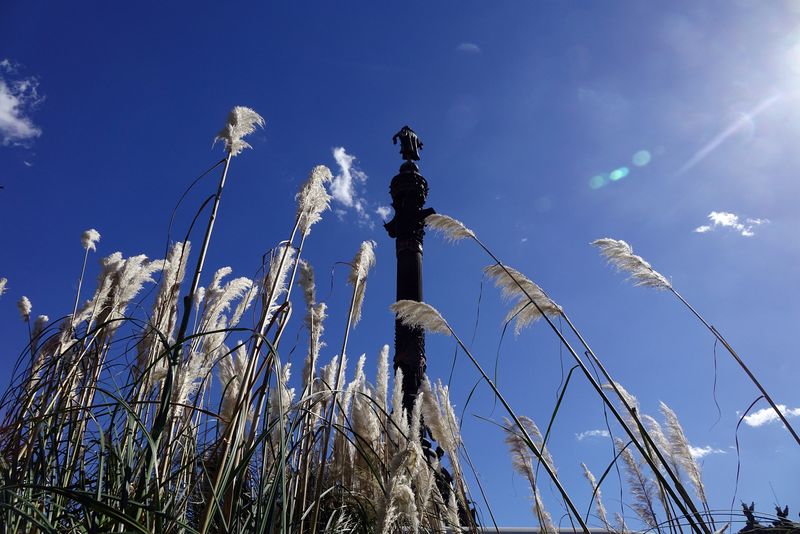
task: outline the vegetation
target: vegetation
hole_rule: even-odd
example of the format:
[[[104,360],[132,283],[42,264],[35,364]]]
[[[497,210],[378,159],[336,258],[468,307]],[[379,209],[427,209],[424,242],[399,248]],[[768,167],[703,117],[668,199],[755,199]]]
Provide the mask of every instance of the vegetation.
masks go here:
[[[10,386],[0,401],[0,523],[4,532],[157,532],[162,533],[253,532],[477,532],[484,522],[475,512],[464,464],[470,465],[447,386],[426,381],[411,414],[402,409],[402,377],[390,374],[388,345],[380,351],[374,384],[366,379],[363,354],[349,373],[349,332],[360,320],[367,279],[375,261],[372,242],[365,240],[350,263],[351,302],[338,353],[321,366],[327,304],[317,301],[313,269],[302,257],[312,228],[328,208],[331,173],[325,166],[314,167],[296,197],[298,208],[288,238],[273,249],[256,279],[231,278],[231,268],[219,268],[205,287],[199,286],[221,196],[234,157],[250,146],[243,139],[265,122],[255,111],[237,106],[219,136],[228,154],[210,169],[222,168],[217,192],[201,207],[211,209],[193,270],[187,270],[194,251],[188,240],[173,243],[162,261],[116,253],[103,259],[94,294],[80,306],[87,261],[101,236],[94,228],[83,233],[83,269],[72,313],[51,326],[47,317],[32,318],[32,303],[23,296],[18,308],[29,329],[29,341],[20,358]],[[662,404],[663,424],[641,412],[636,399],[615,381],[564,311],[531,279],[501,262],[464,224],[444,215],[431,215],[425,223],[452,241],[471,239],[492,258],[485,272],[512,304],[506,319],[519,330],[539,320],[546,322],[575,361],[544,432],[531,420],[515,410],[445,318],[429,304],[402,300],[391,306],[401,322],[453,338],[506,411],[502,425],[514,467],[531,486],[534,517],[545,532],[557,529],[540,496],[540,469],[555,488],[567,509],[567,524],[587,533],[590,523],[618,533],[630,530],[624,517],[608,518],[600,486],[618,463],[626,471],[630,505],[642,526],[661,532],[710,532],[724,530],[708,503],[700,472],[675,412]],[[575,503],[560,480],[547,442],[574,371],[588,381],[613,420],[618,454],[598,479],[583,465],[593,493],[590,503]],[[281,360],[281,342],[292,314],[292,295],[298,287],[304,298],[308,348],[298,389],[290,387],[291,365]],[[621,241],[600,240],[604,253],[643,285],[672,290],[671,285]],[[722,341],[770,403],[774,402],[731,347]],[[146,285],[158,283],[153,297],[136,301]],[[552,322],[558,317],[569,327],[566,335]]]

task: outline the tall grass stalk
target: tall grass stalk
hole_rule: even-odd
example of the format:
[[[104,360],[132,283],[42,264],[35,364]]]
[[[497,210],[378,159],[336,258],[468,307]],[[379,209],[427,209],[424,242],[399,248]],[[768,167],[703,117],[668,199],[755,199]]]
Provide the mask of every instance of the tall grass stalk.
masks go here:
[[[426,219],[427,226],[442,233],[453,242],[462,239],[472,239],[496,264],[489,269],[494,269],[495,279],[506,287],[515,286],[523,297],[529,301],[523,306],[534,305],[536,316],[531,320],[542,317],[573,358],[595,391],[626,433],[677,506],[690,523],[693,530],[707,534],[711,531],[677,475],[666,463],[662,453],[654,444],[652,439],[646,431],[638,432],[625,421],[581,358],[549,316],[557,314],[563,317],[571,331],[575,334],[603,375],[613,387],[615,392],[633,420],[638,422],[638,416],[634,408],[628,404],[605,368],[561,307],[557,305],[535,284],[508,267],[470,230],[460,222],[445,215],[437,214]],[[674,487],[664,478],[656,462],[663,466]],[[641,435],[647,445],[640,442],[637,433]],[[655,458],[647,453],[650,446]],[[505,277],[505,281],[498,280],[498,276]],[[531,291],[537,291],[536,297],[532,296]]]
[[[668,290],[707,328],[724,347],[756,387],[799,446],[800,444],[800,437],[779,408],[777,404],[760,382],[749,367],[717,329],[708,322],[673,286],[665,277],[653,269],[651,265],[642,258],[634,254],[631,246],[624,241],[607,238],[595,240],[592,244],[598,247],[611,264],[618,269],[631,273],[632,277],[638,281],[636,285],[642,285],[662,290]]]
[[[541,461],[546,472],[557,489],[572,515],[585,533],[589,534],[589,530],[568,494],[550,465],[548,461],[543,461],[543,453],[536,444],[513,409],[477,360],[448,323],[435,309],[426,303],[407,300],[401,300],[392,305],[392,309],[401,321],[411,327],[420,327],[435,333],[442,333],[452,336],[478,372],[500,402],[514,423],[515,429],[536,458]]]

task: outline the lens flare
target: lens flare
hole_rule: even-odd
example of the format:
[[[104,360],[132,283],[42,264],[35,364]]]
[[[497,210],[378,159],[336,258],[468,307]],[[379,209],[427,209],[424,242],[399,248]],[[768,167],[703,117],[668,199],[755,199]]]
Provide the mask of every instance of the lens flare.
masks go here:
[[[617,181],[621,179],[626,177],[630,172],[627,167],[621,167],[616,169],[610,173],[609,178],[612,181]]]
[[[651,161],[651,155],[649,151],[645,150],[641,150],[637,152],[632,156],[632,163],[636,166],[640,167],[645,166]]]
[[[594,176],[589,180],[589,184],[590,188],[594,189],[598,189],[603,187],[607,183],[607,179],[605,174],[599,174]]]

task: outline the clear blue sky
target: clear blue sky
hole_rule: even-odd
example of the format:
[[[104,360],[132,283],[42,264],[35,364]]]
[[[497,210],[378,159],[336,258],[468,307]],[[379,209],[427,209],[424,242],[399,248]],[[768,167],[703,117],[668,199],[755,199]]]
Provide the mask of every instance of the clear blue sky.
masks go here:
[[[628,240],[726,335],[778,400],[800,413],[796,329],[799,322],[800,209],[800,5],[796,2],[398,2],[120,3],[4,2],[0,13],[0,135],[0,277],[8,277],[8,292],[0,299],[1,379],[4,384],[27,334],[14,305],[23,294],[31,298],[35,312],[55,318],[70,312],[82,255],[79,234],[92,226],[103,234],[89,277],[95,277],[99,257],[115,251],[163,258],[171,209],[189,182],[223,153],[210,143],[233,105],[251,106],[267,119],[267,128],[250,139],[254,149],[234,159],[206,269],[230,265],[238,275],[253,275],[264,252],[288,236],[294,213],[293,195],[311,167],[322,162],[342,174],[333,153],[338,146],[353,157],[351,207],[345,193],[311,234],[308,250],[332,310],[327,331],[330,358],[340,343],[346,296],[343,268],[329,274],[335,262],[350,260],[364,238],[378,241],[378,264],[369,281],[364,320],[351,336],[350,355],[369,354],[371,370],[381,345],[393,340],[394,249],[375,210],[389,204],[388,184],[401,162],[390,137],[404,124],[412,125],[425,143],[420,167],[430,183],[429,205],[466,223],[508,263],[529,275],[566,309],[613,374],[656,416],[660,399],[676,410],[693,445],[712,450],[701,459],[712,506],[727,509],[733,496],[737,458],[732,448],[738,414],[758,395],[723,351],[718,350],[717,396],[722,413],[719,423],[712,393],[714,340],[670,295],[633,287],[607,267],[588,242],[606,236]],[[517,337],[506,336],[499,356],[499,385],[516,408],[545,427],[561,376],[560,345],[543,323]],[[800,509],[800,452],[777,422],[740,428],[741,474],[738,496],[770,512],[774,500]],[[464,438],[502,525],[532,524],[527,487],[513,472],[499,431],[475,416],[500,418],[483,389],[464,414]],[[453,247],[429,235],[425,255],[425,296],[467,340],[472,337],[485,257],[468,242]],[[599,475],[612,455],[605,437],[575,437],[582,432],[604,428],[601,405],[583,380],[575,378],[555,427],[551,447],[566,486],[584,507],[590,493],[581,475],[581,460]],[[474,350],[488,367],[494,364],[505,307],[488,283],[484,286]],[[447,379],[454,349],[450,340],[428,337],[429,375]],[[173,239],[184,232],[194,208],[216,185],[208,178],[178,214]],[[454,377],[455,400],[460,408],[476,376],[461,356]],[[618,511],[613,481],[605,492],[607,508]],[[555,518],[560,515],[558,501],[548,487],[545,499]]]

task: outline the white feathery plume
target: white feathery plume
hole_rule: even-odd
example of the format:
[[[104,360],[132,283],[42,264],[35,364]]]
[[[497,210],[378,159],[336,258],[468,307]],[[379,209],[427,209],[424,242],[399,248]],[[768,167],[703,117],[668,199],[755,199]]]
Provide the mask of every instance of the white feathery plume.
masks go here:
[[[690,450],[690,445],[676,414],[672,409],[663,402],[660,402],[660,409],[665,418],[667,431],[673,455],[683,468],[692,484],[699,499],[706,505],[707,501],[700,468],[696,461],[692,456]]]
[[[108,269],[109,279],[108,296],[105,301],[97,301],[101,308],[95,313],[103,320],[100,322],[108,322],[106,327],[111,335],[123,324],[120,320],[125,317],[125,312],[129,304],[138,294],[146,283],[154,282],[153,274],[164,268],[164,260],[150,260],[144,255],[133,256],[124,261],[121,256],[112,255],[105,260],[109,260]]]
[[[321,401],[318,405],[319,414],[325,414],[331,397],[330,392],[334,385],[336,369],[339,357],[336,354],[327,365],[322,366],[317,376],[314,381],[314,390],[317,394],[321,394]],[[315,421],[315,425],[323,421],[318,417]],[[334,410],[334,417],[336,412]]]
[[[205,292],[205,299],[206,303],[199,323],[198,332],[204,333],[199,339],[195,355],[204,361],[199,368],[202,375],[207,373],[214,361],[227,352],[224,343],[227,333],[226,329],[236,325],[230,322],[238,319],[235,314],[241,315],[254,296],[253,283],[250,279],[243,277],[236,278],[222,285],[222,279],[233,271],[230,267],[223,267],[215,272],[211,282]],[[232,303],[238,299],[242,299],[230,321],[225,314],[230,311]],[[241,301],[245,303],[243,308]]]
[[[533,452],[524,438],[522,433],[510,419],[504,417],[506,437],[505,440],[512,453],[512,465],[517,471],[527,477],[527,469],[531,468],[531,464],[536,460]],[[543,445],[543,437],[533,420],[525,416],[519,416],[520,422],[536,447],[540,450],[543,459],[550,468],[555,474],[556,470],[554,462],[549,452]]]
[[[223,267],[215,272],[212,282],[204,292],[206,303],[201,323],[203,330],[209,330],[214,329],[223,325],[223,314],[231,309],[232,302],[245,296],[251,288],[253,283],[250,279],[243,277],[236,278],[221,286],[222,279],[233,271],[230,267]]]
[[[558,534],[559,530],[555,525],[549,512],[545,508],[540,496],[540,492],[537,490],[534,494],[534,503],[533,512],[536,514],[540,524],[540,533],[545,534]]]
[[[205,376],[207,372],[207,367],[203,358],[193,351],[190,351],[188,359],[180,363],[175,374],[172,402],[175,405],[173,415],[177,417],[183,412],[183,407],[179,405],[188,403],[189,399],[198,389],[202,380]],[[155,379],[160,379],[160,375],[156,375]]]
[[[642,438],[638,421],[632,417],[626,405],[632,407],[637,415],[641,412],[638,399],[624,388],[620,382],[612,381],[614,383],[606,383],[602,385],[602,388],[610,391],[614,391],[616,386],[617,395],[620,400],[620,404],[624,409],[621,413],[621,415],[637,439],[641,440]]]
[[[30,301],[27,296],[22,296],[18,302],[17,307],[23,321],[27,321],[30,319],[30,315],[32,311],[32,305]]]
[[[608,532],[613,531],[608,521],[607,514],[604,504],[603,504],[601,491],[597,484],[596,478],[585,463],[580,463],[584,471],[584,475],[588,481],[594,493],[594,501],[597,514],[599,518]]]
[[[432,502],[433,492],[435,485],[436,479],[434,471],[437,462],[434,459],[430,468],[423,467],[416,472],[413,478],[413,485],[416,489],[416,502],[417,510],[421,511],[422,521],[425,521],[426,512],[441,516],[441,511],[437,509],[437,503],[442,501],[440,497]]]
[[[381,411],[381,418],[383,418],[383,413],[387,411],[388,378],[389,376],[389,365],[388,361],[389,349],[389,345],[384,345],[381,350],[378,361],[377,368],[376,382],[375,399]]]
[[[256,298],[258,292],[252,281],[250,281],[250,286],[244,293],[229,320],[227,326],[230,328],[237,326],[244,314]]]
[[[616,525],[616,531],[622,534],[627,534],[631,532],[626,523],[623,517],[618,511],[614,513]]]
[[[341,409],[344,417],[347,417],[357,388],[365,381],[364,368],[366,358],[366,354],[361,354],[357,362],[355,370],[355,375],[353,381],[348,384],[345,390],[345,393],[341,401],[342,408]],[[344,384],[344,380],[340,380],[340,384]]]
[[[310,384],[314,377],[319,356],[320,350],[325,346],[325,342],[321,340],[322,335],[324,332],[324,322],[327,317],[326,310],[327,308],[325,303],[318,303],[308,310],[307,318],[307,322],[310,323],[309,330],[310,333],[308,353],[305,362],[303,372],[303,384]]]
[[[352,415],[352,425],[353,431],[357,436],[368,444],[368,449],[373,449],[375,444],[380,437],[381,428],[380,423],[374,409],[372,409],[371,391],[366,387],[363,378],[354,392]]]
[[[456,451],[457,445],[451,430],[445,421],[445,417],[442,412],[441,401],[429,379],[426,377],[422,384],[422,392],[425,393],[422,408],[426,426],[430,431],[433,437],[436,441],[447,453],[452,455]],[[439,382],[436,389],[444,387]]]
[[[296,389],[287,387],[291,376],[291,363],[287,363],[282,368],[282,372],[277,374],[277,382],[276,387],[270,389],[269,395],[270,417],[270,426],[272,426],[271,439],[273,446],[277,448],[279,444],[281,432],[289,417],[291,405],[294,399]]]
[[[253,148],[248,143],[243,140],[243,137],[252,133],[256,130],[256,126],[265,127],[265,120],[260,115],[250,108],[242,106],[236,106],[229,112],[227,123],[217,135],[215,141],[223,141],[226,150],[233,156],[236,156],[246,148]]]
[[[120,252],[116,252],[100,260],[101,266],[101,270],[98,276],[98,281],[97,288],[92,298],[87,301],[81,310],[72,321],[72,328],[74,329],[76,325],[85,320],[93,321],[98,315],[107,311],[109,296],[118,274],[124,265],[125,261]]]
[[[49,321],[49,317],[46,315],[40,315],[36,318],[31,334],[32,343],[31,348],[31,353],[35,354],[38,346],[42,340],[40,338],[46,326]]]
[[[450,491],[450,493],[447,504],[447,520],[450,526],[457,528],[459,532],[461,526],[459,517],[455,491]]]
[[[615,444],[620,453],[624,463],[629,487],[631,493],[634,498],[634,502],[631,506],[641,520],[651,528],[656,528],[658,524],[653,505],[654,491],[653,482],[645,476],[639,464],[635,459],[629,449],[625,448],[625,444],[617,438]]]
[[[403,406],[403,393],[402,389],[403,377],[402,369],[398,368],[395,372],[392,396],[392,410],[390,413],[390,421],[388,425],[388,433],[391,440],[391,449],[403,443],[405,439],[403,436],[408,436],[409,432],[408,421],[405,410]]]
[[[361,313],[365,292],[367,276],[370,270],[375,264],[375,260],[374,247],[378,245],[373,240],[367,240],[362,243],[358,252],[352,261],[351,266],[351,271],[348,278],[348,282],[354,287],[353,318],[353,327],[361,320]]]
[[[305,302],[308,310],[316,304],[316,289],[314,271],[311,265],[305,259],[298,259],[298,276],[297,281],[302,289]]]
[[[199,313],[200,307],[203,302],[204,302],[206,289],[203,287],[199,287],[194,297],[194,303],[195,313]]]
[[[456,470],[458,470],[456,450],[461,444],[462,441],[460,433],[460,427],[458,419],[455,413],[455,409],[453,405],[450,401],[448,386],[444,386],[439,382],[437,385],[437,392],[441,409],[445,420],[445,424],[449,431],[448,439],[453,442],[449,445],[452,447],[451,462]]]
[[[401,322],[408,326],[422,328],[428,332],[452,335],[450,327],[438,311],[427,303],[410,300],[399,300],[390,306],[390,308]]]
[[[602,388],[613,391],[615,386],[620,395],[628,405],[634,408],[639,413],[639,404],[637,398],[631,394],[623,387],[621,383],[614,381],[613,386],[610,384],[603,384]]]
[[[504,430],[506,434],[505,441],[508,446],[511,454],[513,468],[528,481],[533,495],[534,503],[533,510],[540,524],[540,529],[550,534],[554,534],[558,531],[553,528],[551,515],[546,511],[540,498],[535,475],[533,468],[534,455],[531,449],[510,420],[504,417],[505,423]],[[524,422],[523,425],[528,426]],[[527,420],[532,423],[530,419]]]
[[[557,470],[554,461],[549,451],[544,442],[544,438],[538,427],[532,419],[526,416],[517,417],[541,453],[543,460],[549,467],[554,474]],[[510,425],[510,420],[505,422]]]
[[[267,308],[266,318],[263,324],[268,324],[273,315],[279,309],[279,297],[287,291],[287,276],[294,262],[295,249],[286,243],[275,248],[271,253],[269,269],[262,288],[264,299],[270,300],[261,304]]]
[[[674,474],[680,479],[680,465],[673,452],[672,447],[664,433],[660,423],[648,414],[642,414],[641,417],[643,423],[646,427],[650,436],[653,440],[655,446],[659,450],[670,465]],[[650,456],[657,466],[659,461],[657,456],[654,454]]]
[[[221,401],[219,417],[220,426],[223,433],[228,423],[233,419],[236,406],[242,385],[242,380],[246,371],[248,360],[246,346],[240,342],[233,353],[225,356],[220,360],[217,372],[224,393]]]
[[[161,276],[161,281],[158,293],[154,303],[150,321],[138,346],[137,365],[138,372],[142,372],[149,366],[154,355],[166,349],[160,345],[162,336],[170,343],[177,320],[179,294],[180,286],[184,278],[190,247],[189,241],[174,243],[168,253]]]
[[[635,286],[644,286],[662,290],[671,288],[670,282],[662,275],[653,269],[650,264],[641,257],[634,254],[631,246],[624,241],[608,238],[596,239],[591,244],[599,248],[602,254],[617,270],[628,272],[633,280]]]
[[[386,500],[385,509],[382,520],[380,522],[382,534],[390,534],[396,532],[412,532],[415,534],[419,531],[419,522],[415,500],[415,495],[406,477],[394,477],[390,483]],[[401,528],[395,528],[396,522],[405,520],[410,528],[410,530],[406,530]]]
[[[307,180],[295,197],[298,204],[297,213],[299,224],[298,228],[303,236],[309,233],[310,227],[321,219],[321,214],[330,207],[331,197],[324,185],[334,179],[329,168],[323,165],[318,165],[312,169]]]
[[[432,214],[425,218],[425,225],[429,228],[441,234],[447,241],[454,242],[467,238],[475,238],[475,233],[459,221],[446,215],[440,214]]]
[[[81,240],[83,248],[88,251],[89,250],[96,251],[96,243],[99,242],[101,236],[98,231],[93,228],[87,230],[83,232]]]
[[[304,320],[305,325],[309,332],[309,347],[303,370],[303,383],[306,388],[312,383],[320,350],[326,345],[320,340],[324,330],[324,321],[326,317],[326,303],[316,303],[316,295],[314,275],[312,267],[305,260],[299,260],[299,266],[298,283],[303,290],[307,311]]]
[[[49,321],[49,317],[46,315],[39,315],[36,319],[34,323],[33,332],[33,337],[38,337],[43,331],[45,327]]]
[[[519,334],[521,330],[541,318],[542,314],[539,309],[546,314],[552,316],[559,315],[562,311],[561,307],[551,300],[539,286],[517,270],[500,264],[496,264],[483,269],[489,278],[494,280],[495,285],[499,288],[504,299],[508,301],[515,301],[514,305],[505,318],[505,322],[515,320],[515,334]],[[534,303],[538,304],[539,308]]]
[[[0,278],[0,296],[2,296],[6,291],[7,287],[7,278],[3,277],[4,278]]]
[[[413,406],[409,436],[409,441],[417,441],[421,435],[422,411],[424,400],[424,392],[420,391],[418,393]]]

